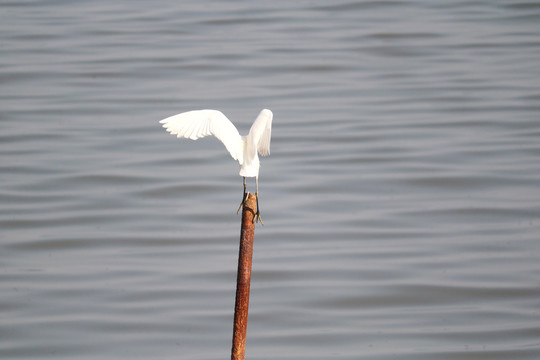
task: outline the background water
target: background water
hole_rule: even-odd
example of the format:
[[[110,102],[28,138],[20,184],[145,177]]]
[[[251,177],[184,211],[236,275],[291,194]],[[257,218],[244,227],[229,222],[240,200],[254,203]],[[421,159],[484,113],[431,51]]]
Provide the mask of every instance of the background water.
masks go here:
[[[159,126],[158,120],[183,111],[205,108],[221,109],[245,133],[262,107],[275,112],[271,157],[261,159],[260,197],[264,226],[256,228],[247,357],[254,359],[540,359],[540,2],[530,1],[153,1],[1,1],[0,2],[0,358],[5,359],[227,359],[230,355],[240,217],[235,214],[243,189],[237,166],[216,139],[193,141],[174,139]]]

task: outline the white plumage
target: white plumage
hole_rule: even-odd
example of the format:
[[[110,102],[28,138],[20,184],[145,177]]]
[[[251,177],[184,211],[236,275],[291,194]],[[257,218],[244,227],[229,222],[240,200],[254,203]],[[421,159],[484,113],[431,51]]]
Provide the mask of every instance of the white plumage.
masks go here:
[[[246,194],[246,188],[245,177],[256,177],[257,212],[255,218],[260,221],[260,216],[258,208],[258,179],[260,164],[258,154],[265,156],[270,154],[271,129],[273,116],[272,112],[267,109],[263,109],[254,122],[247,136],[241,136],[236,128],[232,123],[221,111],[215,110],[197,110],[181,113],[164,119],[160,121],[163,126],[170,134],[189,139],[195,140],[206,136],[213,135],[221,141],[234,159],[238,161],[240,165],[240,176],[244,177],[244,197],[241,205],[242,207]]]

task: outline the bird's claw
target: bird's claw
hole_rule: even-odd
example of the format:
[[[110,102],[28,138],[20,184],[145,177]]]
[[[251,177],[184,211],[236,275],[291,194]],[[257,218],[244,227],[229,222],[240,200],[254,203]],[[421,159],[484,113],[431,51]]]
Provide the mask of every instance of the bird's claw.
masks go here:
[[[255,213],[253,218],[252,223],[259,222],[264,226],[264,224],[261,217],[258,204],[258,193],[256,193],[257,201],[257,208],[256,213]],[[237,211],[237,215],[242,208],[245,205],[250,193],[248,192],[246,192],[240,205]]]
[[[245,192],[247,193],[244,193],[243,199],[237,211],[237,215],[239,212],[245,204],[248,198],[249,194],[249,192]]]
[[[255,195],[256,195],[256,205],[257,209],[253,219],[253,223],[255,223],[255,221],[260,221],[261,225],[265,226],[260,215],[259,207],[258,194],[258,190]]]
[[[260,213],[258,209],[257,210],[254,217],[253,218],[253,223],[258,222],[260,221],[261,225],[265,226],[264,225],[264,224],[260,215]]]

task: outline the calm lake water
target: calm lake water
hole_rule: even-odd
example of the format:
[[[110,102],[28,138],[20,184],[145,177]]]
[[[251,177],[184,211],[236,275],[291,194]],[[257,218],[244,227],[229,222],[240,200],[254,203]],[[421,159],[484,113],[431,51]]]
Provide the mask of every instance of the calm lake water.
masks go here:
[[[220,109],[245,133],[261,108],[275,112],[271,156],[261,160],[260,203],[265,226],[256,227],[247,350],[247,359],[289,360],[326,359],[540,359],[540,2],[532,1],[164,1],[13,1],[0,2],[0,358],[5,359],[230,359],[240,217],[235,214],[243,191],[237,165],[216,139],[178,140],[164,132],[158,120],[191,109]]]

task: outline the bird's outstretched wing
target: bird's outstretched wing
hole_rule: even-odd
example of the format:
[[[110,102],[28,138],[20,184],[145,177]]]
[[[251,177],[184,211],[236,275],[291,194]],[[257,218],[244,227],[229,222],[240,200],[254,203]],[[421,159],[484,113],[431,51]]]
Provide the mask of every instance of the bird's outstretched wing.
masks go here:
[[[256,149],[262,156],[266,156],[270,154],[271,130],[273,115],[271,111],[267,109],[263,109],[260,113],[257,118],[254,122],[250,130],[248,137],[248,141],[252,141],[252,147],[248,148]]]
[[[243,143],[239,132],[229,119],[220,111],[216,110],[196,110],[178,114],[159,121],[169,133],[178,137],[188,138],[194,140],[207,136],[212,135],[219,139],[225,146],[233,158],[243,164]]]

